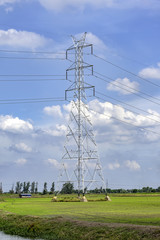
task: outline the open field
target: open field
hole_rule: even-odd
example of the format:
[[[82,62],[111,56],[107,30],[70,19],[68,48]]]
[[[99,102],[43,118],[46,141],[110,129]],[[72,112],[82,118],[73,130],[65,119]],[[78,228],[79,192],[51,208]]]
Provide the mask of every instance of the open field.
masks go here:
[[[37,220],[41,226],[41,222],[49,223],[54,222],[55,227],[58,221],[57,230],[61,225],[61,229],[65,228],[66,230],[70,225],[70,234],[67,238],[45,238],[43,239],[160,239],[160,195],[156,194],[139,194],[117,195],[111,195],[112,202],[100,201],[94,201],[104,198],[104,194],[100,196],[96,195],[91,195],[87,197],[92,201],[87,203],[79,202],[51,202],[51,197],[41,198],[22,199],[16,198],[4,197],[3,200],[0,204],[0,229],[4,231],[4,226],[14,218],[14,222],[20,218],[29,219],[31,222]],[[95,231],[101,232],[100,234],[101,238],[93,238],[94,235],[87,238],[76,238],[68,238],[74,233],[71,233],[71,228],[75,233],[78,231],[82,231],[82,227],[84,232],[89,233],[87,229],[89,228],[92,233]],[[64,200],[68,196],[60,196],[58,197]],[[110,235],[110,238],[105,237],[107,233],[107,231]],[[151,230],[147,232],[147,229],[153,229]],[[136,226],[141,224],[141,227]],[[142,225],[148,225],[145,227]],[[36,233],[36,230],[32,231]],[[138,232],[142,232],[142,235]]]
[[[89,221],[100,222],[110,222],[123,223],[152,225],[156,225],[160,226],[160,198],[156,195],[147,196],[125,197],[112,196],[112,202],[100,201],[90,202],[86,203],[80,202],[51,202],[51,198],[39,198],[23,199],[15,198],[17,199],[8,198],[0,204],[0,209],[9,212],[22,215],[39,216],[61,216],[73,219]],[[94,196],[89,198],[94,199],[98,196]],[[104,196],[100,196],[100,198],[104,199]]]

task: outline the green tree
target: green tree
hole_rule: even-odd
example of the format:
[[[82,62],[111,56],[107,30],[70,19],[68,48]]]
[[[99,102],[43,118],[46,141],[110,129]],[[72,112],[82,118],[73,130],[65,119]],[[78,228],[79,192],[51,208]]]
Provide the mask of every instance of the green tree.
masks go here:
[[[44,185],[43,193],[44,195],[48,193],[47,186],[47,182],[45,182]]]
[[[52,184],[50,191],[53,195],[54,194],[55,188],[55,183],[53,181]]]
[[[35,182],[32,182],[31,185],[31,192],[32,194],[35,193]]]
[[[74,190],[74,187],[72,183],[68,182],[69,183],[64,183],[62,187],[61,193],[66,194],[72,194]]]
[[[158,187],[157,190],[157,192],[160,192],[160,187]]]
[[[10,194],[14,194],[14,184],[12,184],[12,186],[10,190],[9,191]]]
[[[23,193],[27,192],[26,191],[26,182],[23,182]]]
[[[26,187],[26,192],[27,194],[30,190],[30,182],[27,182]]]
[[[148,192],[146,193],[151,192],[152,188],[151,188],[147,186],[148,187],[143,187],[142,190],[144,192]]]
[[[23,193],[28,193],[29,191],[30,186],[30,182],[24,182],[23,185]]]
[[[38,182],[36,182],[35,187],[35,194],[39,193],[38,192]]]
[[[16,184],[15,191],[16,194],[20,194],[22,189],[23,184],[18,181]]]
[[[4,193],[3,192],[2,187],[2,183],[0,183],[0,194]]]

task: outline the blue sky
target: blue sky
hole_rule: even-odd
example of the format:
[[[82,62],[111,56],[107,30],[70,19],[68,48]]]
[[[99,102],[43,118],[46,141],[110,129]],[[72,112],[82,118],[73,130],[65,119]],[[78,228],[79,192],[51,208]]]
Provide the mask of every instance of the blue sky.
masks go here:
[[[160,2],[156,0],[125,0],[121,1],[115,0],[102,0],[98,1],[84,0],[0,0],[0,100],[4,100],[0,107],[0,182],[3,182],[4,189],[9,189],[17,181],[38,181],[42,187],[44,180],[50,184],[57,179],[58,171],[58,164],[61,159],[65,140],[65,131],[67,124],[67,102],[46,102],[10,104],[6,101],[11,99],[64,98],[65,90],[70,86],[70,82],[64,80],[66,70],[71,64],[65,60],[49,59],[45,58],[65,58],[65,54],[49,54],[43,53],[35,54],[34,52],[64,53],[66,49],[72,45],[71,35],[75,35],[87,32],[87,42],[94,44],[94,53],[106,60],[128,70],[149,81],[149,83],[124,71],[94,56],[85,56],[85,61],[94,65],[95,71],[110,78],[104,80],[94,77],[87,77],[86,81],[95,86],[97,91],[106,96],[99,95],[98,99],[88,98],[89,106],[100,114],[90,113],[95,133],[104,175],[111,188],[130,188],[147,186],[158,187],[160,183],[160,164],[159,157],[160,129],[159,125],[160,121],[160,93],[158,85],[160,85],[160,54],[159,45],[160,33],[159,29],[160,23]],[[37,79],[58,79],[63,80],[41,81],[30,81]],[[25,75],[46,75],[44,76],[23,76]],[[45,76],[47,75],[63,75],[61,76]],[[31,53],[23,53],[27,50]],[[117,122],[114,118],[121,120]],[[127,91],[123,90],[127,87]]]

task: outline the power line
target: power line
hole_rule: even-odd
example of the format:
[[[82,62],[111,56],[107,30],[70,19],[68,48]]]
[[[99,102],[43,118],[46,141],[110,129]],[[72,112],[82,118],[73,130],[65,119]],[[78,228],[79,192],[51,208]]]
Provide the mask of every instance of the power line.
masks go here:
[[[47,75],[43,74],[0,74],[0,77],[66,77],[66,75],[62,74],[45,74]],[[91,74],[84,74],[84,76],[91,76]],[[75,76],[71,74],[70,74],[69,76]]]
[[[61,101],[65,101],[64,97],[59,97],[55,98],[32,98],[16,99],[0,99],[0,105],[5,104],[12,104],[27,103],[31,103],[46,102],[50,102],[57,101],[57,102]]]
[[[27,100],[25,101],[30,100],[46,100],[53,99],[51,100],[58,99],[63,99],[61,98],[65,99],[62,97],[58,97],[54,98],[52,97],[50,98],[31,98],[17,99],[0,99],[0,102],[7,101],[11,101],[9,102],[16,101],[24,101]]]
[[[63,96],[62,98],[58,97],[60,98],[33,98],[29,99],[31,98],[27,99],[29,98],[23,99],[1,99],[0,101],[0,105],[7,104],[17,104],[22,103],[20,104],[25,103],[32,103],[47,102],[66,102],[66,100]],[[89,98],[93,96],[87,96]],[[70,97],[67,98],[70,99]]]
[[[160,101],[160,99],[156,97],[154,97],[151,95],[147,93],[141,91],[134,88],[130,87],[123,83],[119,83],[122,85],[134,91],[142,94],[152,98],[156,100]],[[99,75],[109,79],[113,81],[115,80],[105,75],[99,73],[95,71],[93,71]],[[113,85],[113,84],[118,87],[120,86],[112,82],[109,82],[109,83]],[[127,89],[121,88],[124,90],[129,91]],[[135,93],[133,92],[132,92],[133,94]],[[105,81],[107,82],[109,81]]]
[[[143,112],[153,116],[158,117],[160,118],[160,116],[157,114],[158,115],[150,113],[146,111],[145,110],[134,106],[130,104],[124,102],[120,100],[107,95],[98,91],[95,92],[101,95],[110,98],[108,99],[113,99],[115,101],[119,102],[128,106],[136,109]],[[131,111],[130,109],[129,111]]]
[[[42,57],[10,57],[0,56],[0,59],[10,59],[25,60],[67,60],[64,58],[55,58],[57,57],[53,58],[49,57],[48,58]]]
[[[0,49],[0,52],[13,53],[20,53],[35,54],[49,54],[58,55],[62,55],[60,54],[64,55],[67,53],[63,52],[54,52],[40,51],[32,51],[18,50],[14,50]]]
[[[143,63],[141,62],[126,56],[124,56],[120,54],[115,53],[111,53],[113,56],[117,56],[121,58],[125,59],[129,61],[134,62],[140,65],[147,66],[150,64]]]
[[[92,75],[101,80],[117,87],[133,94],[143,98],[154,103],[159,104],[155,102],[135,93],[136,92],[140,93],[146,96],[154,99],[160,101],[160,99],[149,94],[136,89],[128,86],[126,84],[120,83],[122,85],[128,88],[129,89],[124,88],[120,86],[115,83],[111,82],[99,77],[94,74],[95,73],[99,75],[112,81],[116,81],[112,78],[107,76],[96,71],[94,71],[89,69],[87,69],[93,73]],[[130,89],[134,91],[127,90]]]
[[[145,130],[146,131],[151,132],[160,136],[160,134],[154,131],[144,128],[145,127],[136,126],[133,124],[125,121],[117,118],[113,116],[107,115],[107,114],[96,111],[95,110],[90,108],[90,110],[101,115],[103,115],[118,121],[125,124],[132,126],[141,130]]]
[[[10,80],[12,79],[7,80],[9,79],[3,80],[0,79],[0,82],[26,82],[41,81],[66,81],[66,79],[16,79]],[[68,78],[67,81],[70,81]]]
[[[154,101],[145,97],[140,95],[125,88],[119,86],[109,81],[105,80],[105,79],[100,77],[93,74],[93,76],[99,79],[109,83],[119,88],[129,92],[137,96],[146,100],[155,104],[160,105],[160,103]],[[151,96],[152,98],[160,101],[160,99],[155,98]],[[109,78],[105,76],[106,78],[110,79],[112,78]],[[145,93],[142,94],[147,95]],[[138,90],[137,92],[139,92]]]
[[[0,74],[0,77],[36,77],[34,76],[39,77],[50,77],[57,76],[55,77],[60,76],[67,76],[63,74],[63,75],[58,74],[60,75],[56,74],[58,75],[50,74],[51,75],[46,74],[48,75],[40,74]]]
[[[160,101],[160,99],[152,96],[152,95],[146,93],[135,89],[135,88],[130,87],[122,83],[120,84],[122,85],[128,88],[129,89],[124,88],[120,86],[115,83],[108,81],[105,79],[104,78],[106,78],[112,81],[116,81],[112,78],[107,76],[92,70],[88,69],[90,72],[91,70],[93,74],[91,74],[95,77],[100,79],[101,80],[119,88],[135,95],[142,98],[155,104],[160,105],[160,103],[158,103],[152,100],[142,96],[134,92],[136,92],[140,93],[146,96],[154,99]],[[103,78],[102,78],[94,74],[95,73],[103,77],[105,77]],[[134,91],[132,91],[128,90],[130,89]]]
[[[31,101],[27,101],[21,102],[20,101],[16,102],[5,102],[1,103],[0,101],[0,105],[9,105],[12,104],[10,105],[15,104],[24,104],[28,103],[26,104],[31,103],[38,103],[53,102],[65,102],[65,99],[61,100],[60,99],[54,100],[56,99],[51,99],[49,100],[43,100],[33,101],[35,100]]]
[[[92,55],[95,56],[95,57],[100,59],[109,64],[126,72],[136,77],[138,77],[138,78],[143,80],[144,81],[157,87],[160,87],[160,85],[157,84],[152,82],[151,81],[136,74],[130,71],[115,64],[105,59],[94,54]]]
[[[141,115],[141,114],[126,108],[122,108],[124,109],[131,112],[132,113],[133,113],[146,118],[152,121],[159,123],[158,126],[160,123],[160,121],[159,121],[155,119],[151,118],[148,116]],[[106,100],[100,97],[96,96],[98,99],[102,99],[100,100],[106,101]],[[121,107],[120,105],[116,105],[116,106]],[[154,116],[155,116],[155,115],[154,114]]]

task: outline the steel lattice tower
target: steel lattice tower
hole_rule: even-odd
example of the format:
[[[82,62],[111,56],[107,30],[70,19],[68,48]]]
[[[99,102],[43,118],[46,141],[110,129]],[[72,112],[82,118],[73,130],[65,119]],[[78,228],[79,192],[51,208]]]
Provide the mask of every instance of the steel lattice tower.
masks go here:
[[[78,196],[82,192],[84,196],[86,189],[91,189],[93,184],[97,187],[101,187],[106,188],[102,172],[102,169],[98,155],[97,148],[93,132],[91,120],[87,104],[86,91],[88,89],[93,89],[93,96],[96,88],[84,82],[84,73],[85,69],[90,68],[91,72],[93,72],[93,66],[83,62],[83,58],[84,48],[90,47],[92,52],[92,44],[85,44],[86,32],[79,41],[74,37],[72,37],[74,45],[67,49],[66,53],[66,57],[68,60],[68,54],[71,50],[75,55],[75,61],[70,68],[66,70],[66,77],[68,80],[68,75],[70,71],[74,71],[74,81],[72,85],[67,89],[65,94],[67,99],[69,93],[73,93],[71,104],[69,124],[68,125],[66,137],[66,142],[64,146],[64,154],[63,154],[58,183],[65,183],[69,182],[74,184],[74,188],[78,190]]]

